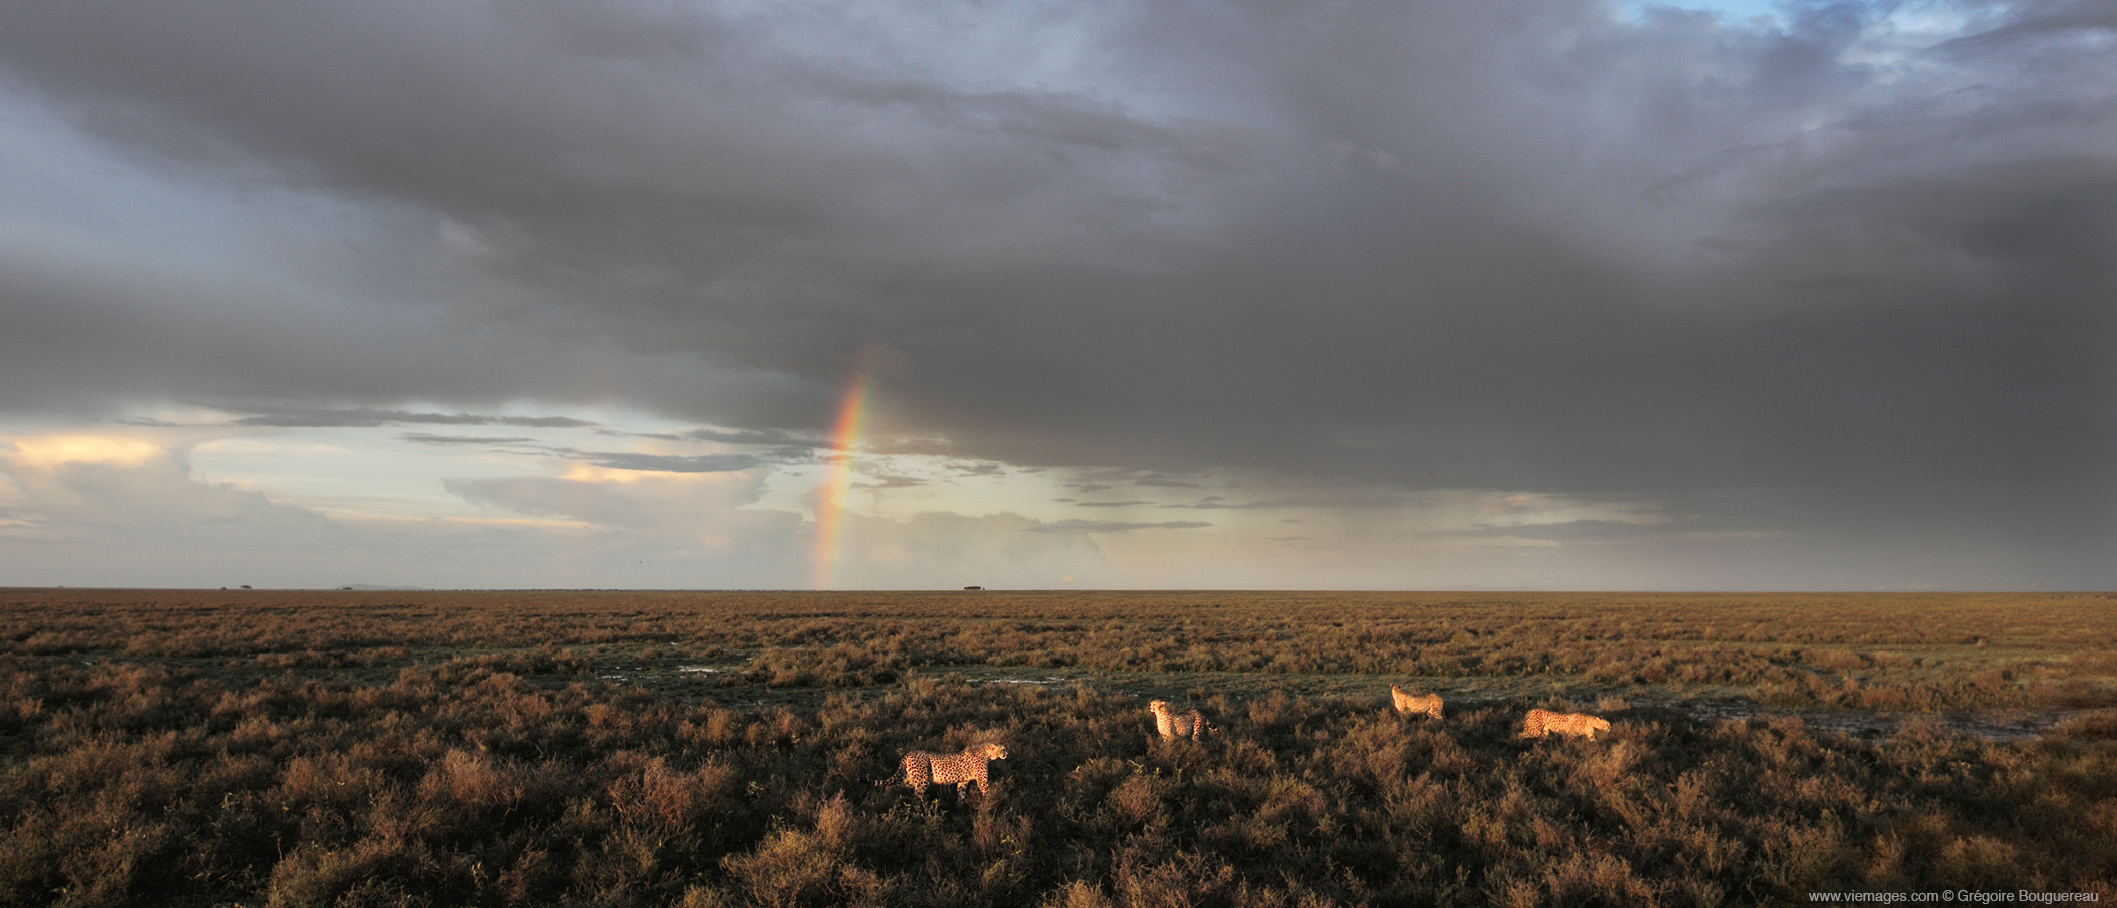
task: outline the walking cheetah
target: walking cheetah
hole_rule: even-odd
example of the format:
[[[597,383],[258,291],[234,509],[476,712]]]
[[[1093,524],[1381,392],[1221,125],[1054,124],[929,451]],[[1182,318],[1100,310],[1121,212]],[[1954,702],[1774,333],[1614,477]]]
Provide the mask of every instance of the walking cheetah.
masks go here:
[[[921,751],[908,752],[899,763],[906,783],[922,800],[930,784],[956,784],[960,797],[965,796],[968,785],[975,781],[982,795],[989,795],[989,761],[1008,758],[1008,750],[996,742],[971,747],[959,753],[942,755]]]
[[[1593,740],[1597,731],[1608,731],[1611,727],[1607,720],[1584,714],[1561,714],[1539,709],[1531,709],[1525,718],[1519,738],[1538,738],[1553,733],[1584,737]]]

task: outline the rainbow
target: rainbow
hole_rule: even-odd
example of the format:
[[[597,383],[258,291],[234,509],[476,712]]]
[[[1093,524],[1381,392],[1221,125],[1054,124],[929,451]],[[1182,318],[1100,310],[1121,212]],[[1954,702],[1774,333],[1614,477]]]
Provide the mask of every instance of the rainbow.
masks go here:
[[[842,399],[830,440],[831,452],[828,456],[825,482],[819,491],[816,514],[817,530],[813,586],[817,589],[830,589],[832,571],[839,556],[846,494],[852,478],[854,457],[864,428],[867,400],[871,383],[868,357],[864,348],[855,363],[852,375]]]

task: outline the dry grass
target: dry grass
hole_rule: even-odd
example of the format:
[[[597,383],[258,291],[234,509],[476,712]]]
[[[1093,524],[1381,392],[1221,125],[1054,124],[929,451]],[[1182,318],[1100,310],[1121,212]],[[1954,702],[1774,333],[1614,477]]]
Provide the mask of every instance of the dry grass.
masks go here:
[[[1809,889],[2097,891],[2110,898],[2117,871],[2117,711],[2110,710],[2117,600],[2090,596],[1845,597],[1166,594],[486,594],[77,591],[0,591],[0,904],[252,905],[905,905],[1742,904],[1800,898]],[[1708,721],[1667,705],[1693,690],[1732,691],[1807,708],[2083,707],[2042,739],[1988,741],[1918,718],[1887,737],[1844,736],[1792,717]],[[990,798],[916,798],[888,782],[905,750],[951,751],[989,740],[1008,747]],[[1435,722],[1394,716],[1383,679],[1419,678],[1484,691]],[[1614,726],[1603,741],[1514,739],[1528,707],[1601,712]],[[1154,740],[1146,694],[1200,709],[1218,730],[1201,742]],[[966,682],[1011,673],[1068,677],[1060,686]]]

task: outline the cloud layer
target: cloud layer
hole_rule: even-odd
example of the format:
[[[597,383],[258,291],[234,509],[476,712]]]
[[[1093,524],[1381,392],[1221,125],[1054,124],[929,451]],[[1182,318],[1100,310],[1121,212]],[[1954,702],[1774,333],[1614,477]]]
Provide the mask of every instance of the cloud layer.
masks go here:
[[[0,239],[0,411],[90,418],[161,400],[221,406],[254,427],[560,425],[462,415],[513,401],[613,402],[698,424],[720,453],[572,452],[598,468],[691,473],[758,471],[813,456],[850,368],[874,362],[877,449],[1127,477],[1124,488],[1034,530],[1203,532],[1159,505],[1259,514],[1292,505],[1345,515],[1447,489],[1628,501],[1724,539],[1781,539],[1788,584],[1859,585],[1862,562],[1893,579],[1931,567],[1921,552],[1994,552],[2002,563],[1943,570],[1946,585],[2110,585],[2117,502],[2117,331],[2117,11],[2096,0],[1792,3],[1769,25],[1650,5],[1631,15],[1594,1],[1107,4],[1030,7],[610,3],[222,3],[200,8],[83,0],[0,12],[0,98],[11,112]],[[1574,545],[1633,539],[1637,564],[1680,562],[1698,539],[1648,549],[1639,523],[1578,516],[1531,531],[1463,527],[1457,536]],[[526,510],[604,507],[523,478],[452,485],[463,497]],[[1754,586],[1758,564],[1729,554],[1684,578]],[[1238,473],[1272,483],[1257,495],[1165,494]],[[1070,550],[1016,560],[1091,570],[1105,553]],[[513,444],[514,434],[421,435],[427,444]]]

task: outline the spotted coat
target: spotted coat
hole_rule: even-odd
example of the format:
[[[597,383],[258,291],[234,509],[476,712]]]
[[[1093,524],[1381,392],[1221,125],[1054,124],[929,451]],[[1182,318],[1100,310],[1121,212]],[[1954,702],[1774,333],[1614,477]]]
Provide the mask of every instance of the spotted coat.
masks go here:
[[[959,753],[942,755],[921,751],[908,752],[899,763],[905,783],[922,799],[931,784],[955,784],[960,797],[964,795],[969,784],[976,783],[982,796],[989,794],[989,761],[1004,759],[1008,756],[1007,748],[994,742],[971,747]]]
[[[1525,718],[1519,738],[1537,738],[1552,733],[1583,737],[1593,740],[1597,731],[1608,731],[1611,727],[1607,720],[1584,714],[1562,714],[1540,709],[1531,709]]]
[[[1166,701],[1156,700],[1149,703],[1149,711],[1153,715],[1157,732],[1164,741],[1180,738],[1199,740],[1210,727],[1201,713],[1195,709],[1182,713],[1172,713]]]

